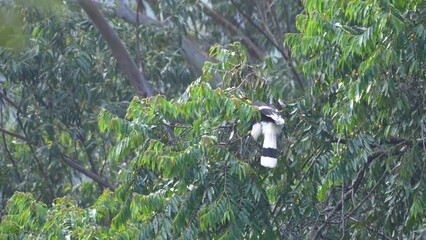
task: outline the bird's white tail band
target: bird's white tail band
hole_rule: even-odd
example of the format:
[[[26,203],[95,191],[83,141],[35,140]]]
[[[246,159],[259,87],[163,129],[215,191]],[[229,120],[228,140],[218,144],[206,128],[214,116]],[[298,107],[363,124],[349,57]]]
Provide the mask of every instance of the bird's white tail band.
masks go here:
[[[277,136],[280,132],[280,128],[275,124],[271,122],[267,122],[269,123],[263,123],[262,126],[262,131],[264,136],[264,140],[261,155],[261,165],[267,167],[272,168],[276,167],[277,163]]]
[[[271,168],[275,168],[277,164],[277,158],[274,158],[261,156],[261,165],[265,167]]]

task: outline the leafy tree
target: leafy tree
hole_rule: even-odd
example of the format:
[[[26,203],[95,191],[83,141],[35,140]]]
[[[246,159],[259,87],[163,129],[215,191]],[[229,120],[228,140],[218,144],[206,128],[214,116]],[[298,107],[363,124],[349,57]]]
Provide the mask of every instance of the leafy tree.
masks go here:
[[[77,1],[58,1],[54,0],[32,1],[15,0],[0,3],[3,21],[0,30],[2,31],[0,73],[2,91],[1,96],[1,137],[0,152],[4,159],[1,163],[2,175],[1,200],[2,206],[15,190],[33,192],[37,198],[47,203],[57,196],[72,194],[79,204],[86,205],[94,201],[99,191],[106,187],[113,189],[120,183],[112,180],[117,178],[118,172],[127,169],[128,159],[118,162],[109,160],[106,152],[112,142],[110,136],[100,134],[97,128],[96,117],[102,107],[120,116],[124,116],[124,111],[133,95],[143,95],[144,90],[138,88],[141,84],[127,74],[138,67],[146,81],[150,91],[172,97],[182,93],[194,75],[201,74],[203,64],[208,58],[204,51],[208,51],[210,41],[226,43],[243,37],[250,47],[248,53],[252,62],[258,61],[271,52],[278,51],[285,55],[269,58],[270,70],[277,74],[287,71],[283,56],[288,58],[288,53],[281,45],[284,25],[288,31],[294,29],[294,15],[300,5],[293,1],[288,9],[267,7],[270,5],[255,4],[251,10],[249,2],[215,3],[214,5],[182,1],[179,5],[166,2],[155,3],[146,1],[140,11],[139,25],[136,16],[137,4],[126,5],[126,1],[118,1],[116,6],[93,1],[84,1],[81,9]],[[121,63],[116,60],[127,54],[117,47],[117,36],[126,46],[136,65],[129,72],[116,67]],[[263,10],[276,11],[277,17],[274,21],[274,25],[265,18],[250,19],[246,16],[261,14]],[[92,18],[95,13],[95,27],[84,17],[83,9]],[[96,28],[107,28],[108,22],[112,27],[109,36]],[[96,24],[104,16],[97,14],[100,9],[109,22],[104,21],[103,25]],[[214,82],[219,85],[221,81],[220,74],[216,74]],[[286,78],[285,84],[294,85],[290,78]],[[270,32],[259,31],[261,25]],[[123,65],[132,65],[132,58]],[[274,47],[266,43],[276,41]],[[219,35],[221,29],[227,31]],[[115,36],[115,42],[110,42]]]
[[[1,49],[1,71],[7,80],[2,83],[2,104],[1,113],[2,144],[1,151],[4,158],[3,167],[7,169],[3,176],[12,180],[7,184],[2,184],[2,192],[7,196],[17,190],[38,192],[37,197],[50,203],[56,195],[75,194],[81,204],[85,204],[99,194],[95,186],[76,172],[82,172],[88,177],[98,182],[101,189],[105,187],[114,188],[107,179],[116,175],[118,165],[106,161],[106,153],[110,141],[108,137],[100,135],[97,128],[96,117],[100,107],[105,106],[117,114],[125,114],[120,108],[126,107],[126,101],[133,94],[129,87],[120,85],[121,81],[120,75],[114,67],[114,63],[105,45],[99,40],[99,36],[88,21],[71,12],[64,16],[54,15],[49,16],[39,9],[16,6],[15,11],[26,16],[25,29],[30,35],[26,48],[21,52],[11,49]],[[69,171],[63,171],[64,165],[71,167]],[[6,134],[13,131],[14,135]]]
[[[106,190],[91,207],[81,208],[69,198],[57,198],[51,208],[34,199],[31,194],[17,193],[9,200],[0,228],[0,236],[4,238],[48,238],[54,236],[76,238],[174,239],[211,238],[227,239],[250,238],[281,239],[294,238],[331,239],[344,238],[422,239],[425,235],[425,137],[425,71],[426,7],[424,1],[368,1],[306,0],[302,14],[297,17],[296,24],[300,33],[286,34],[286,40],[294,58],[304,62],[301,66],[307,78],[299,84],[295,74],[292,81],[277,80],[283,72],[292,74],[292,65],[280,71],[283,63],[274,58],[268,58],[256,65],[252,63],[257,50],[246,41],[247,50],[238,42],[226,48],[215,46],[209,52],[216,61],[205,64],[200,78],[191,84],[184,93],[175,98],[158,95],[150,98],[133,98],[124,116],[109,108],[101,111],[98,118],[99,131],[105,136],[114,136],[114,145],[107,155],[111,162],[129,162],[130,169],[119,174],[122,183],[114,191]],[[261,117],[245,98],[272,102],[281,98],[286,125],[280,139],[278,167],[272,170],[262,168],[258,162],[260,146],[250,138],[248,133],[252,120]],[[185,9],[192,13],[204,8],[190,8],[190,2],[183,1],[180,5],[162,5],[153,11]],[[218,1],[211,9],[249,11],[234,0],[232,5]],[[219,76],[223,81],[218,88],[212,88],[210,83]],[[217,12],[204,9],[214,17]],[[188,20],[178,22],[187,27]],[[222,19],[217,21],[229,27]]]

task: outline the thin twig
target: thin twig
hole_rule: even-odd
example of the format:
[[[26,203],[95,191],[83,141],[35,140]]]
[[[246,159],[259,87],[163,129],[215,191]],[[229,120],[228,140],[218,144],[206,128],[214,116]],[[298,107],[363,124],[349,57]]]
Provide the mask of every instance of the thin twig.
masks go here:
[[[24,138],[32,154],[38,168],[42,176],[48,187],[48,190],[52,197],[53,195],[54,197],[54,192],[52,184],[52,179],[49,180],[48,175],[45,173],[44,168],[33,147],[29,140],[28,135],[25,128],[20,116],[21,115],[22,105],[23,105],[26,98],[25,96],[26,94],[26,89],[24,89],[22,93],[21,100],[18,106],[16,114],[16,119],[24,135]]]
[[[365,177],[365,173],[373,161],[381,156],[386,153],[383,151],[378,151],[369,156],[367,162],[364,166],[358,173],[356,177],[351,186],[349,186],[349,190],[345,193],[343,197],[336,205],[330,213],[326,218],[327,219],[334,215],[337,211],[341,210],[342,206],[343,206],[343,202],[350,198],[352,194],[354,194],[358,189],[361,182],[364,178]],[[318,239],[320,236],[322,231],[323,231],[327,224],[323,222],[317,230],[313,238],[311,239]]]
[[[248,46],[253,52],[256,56],[257,58],[261,58],[264,56],[264,52],[251,40],[249,36],[248,36],[242,31],[232,23],[219,13],[205,4],[201,2],[199,2],[199,6],[200,6],[207,11],[207,13],[211,16],[217,21],[223,25],[228,29],[242,37],[245,43],[246,42]]]
[[[298,189],[304,181],[311,169],[317,161],[316,159],[312,161],[310,165],[306,171],[303,175],[301,179],[292,191],[294,192],[298,190]],[[320,149],[317,151],[312,152],[312,153],[302,165],[303,168],[311,158],[312,159],[313,156],[318,156],[322,150],[323,149]],[[281,204],[279,207],[278,201],[277,199],[277,203],[276,203],[272,212],[274,214],[275,218],[281,210],[282,206]],[[281,199],[281,195],[280,194],[279,199]]]
[[[11,105],[15,108],[18,109],[18,105],[11,100],[4,94],[0,91],[0,98],[2,98]]]
[[[261,34],[265,36],[268,41],[272,43],[275,48],[279,51],[282,56],[286,61],[291,71],[302,90],[304,90],[304,85],[301,78],[297,72],[294,65],[292,63],[289,56],[285,53],[284,49],[282,49],[274,39],[274,37],[269,35],[269,34],[262,29],[262,27],[258,26],[248,15],[241,10],[239,5],[234,2],[236,1],[232,0],[231,0],[232,4],[236,7],[237,11],[241,13],[243,17],[247,19],[249,23],[253,25]]]
[[[8,157],[11,162],[17,176],[19,182],[22,182],[22,179],[18,169],[18,167],[15,160],[14,159],[11,153],[6,140],[5,133],[2,133],[2,138],[4,147]],[[3,112],[4,111],[0,110],[0,115],[1,121],[0,126],[2,126],[3,120]]]
[[[140,13],[143,6],[143,4],[141,0],[137,0],[136,20],[136,63],[137,67],[141,70],[142,69],[141,60],[140,40]]]
[[[363,205],[363,204],[371,195],[379,185],[385,177],[386,176],[386,172],[384,172],[377,182],[364,198],[362,199],[360,203],[347,214],[346,213],[346,218],[349,218],[359,207]]]
[[[371,227],[365,224],[364,225],[369,231],[374,232],[383,239],[388,240],[392,240],[392,238],[388,237],[382,233],[381,233],[377,231],[373,231],[375,230],[371,229]],[[359,222],[359,220],[352,217],[350,217],[351,220],[357,222]]]
[[[299,182],[296,186],[293,191],[297,191],[300,186],[303,182],[304,180],[307,176],[310,170],[314,165],[317,161],[316,157],[311,163],[306,171]]]

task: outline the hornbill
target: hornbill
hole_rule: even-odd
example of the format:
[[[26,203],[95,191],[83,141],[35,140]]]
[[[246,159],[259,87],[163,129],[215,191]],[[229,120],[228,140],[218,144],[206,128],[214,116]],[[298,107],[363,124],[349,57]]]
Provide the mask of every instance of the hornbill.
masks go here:
[[[272,168],[276,167],[277,161],[277,137],[279,133],[285,122],[280,113],[274,106],[261,102],[256,101],[251,104],[260,111],[261,115],[261,121],[253,124],[251,132],[252,137],[257,140],[262,133],[264,137],[264,141],[261,153],[261,165],[267,167]]]

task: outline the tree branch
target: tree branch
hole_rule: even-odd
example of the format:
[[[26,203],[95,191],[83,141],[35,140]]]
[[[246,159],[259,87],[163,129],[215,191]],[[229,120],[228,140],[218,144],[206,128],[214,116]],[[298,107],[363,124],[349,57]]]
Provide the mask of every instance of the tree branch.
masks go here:
[[[185,37],[183,39],[182,37],[181,49],[182,47],[184,57],[188,63],[196,69],[198,74],[201,75],[202,73],[202,69],[204,65],[205,62],[208,61],[214,62],[214,61],[207,57],[205,53],[199,49],[193,41]],[[211,84],[212,88],[216,88],[222,81],[222,80],[221,76],[217,73],[212,81],[210,81],[210,86]]]
[[[75,161],[71,159],[67,156],[66,155],[61,153],[61,155],[63,162],[67,164],[69,166],[77,170],[88,177],[92,179],[100,184],[113,190],[115,189],[110,183],[103,179],[98,175],[94,172],[89,171],[84,168],[84,167],[80,165]],[[25,137],[7,130],[0,127],[0,132],[1,132],[27,142],[29,140]]]
[[[341,210],[344,201],[348,200],[352,195],[356,193],[359,187],[361,182],[364,178],[366,172],[373,161],[383,155],[385,152],[381,150],[379,150],[368,157],[367,162],[364,166],[358,173],[355,179],[349,187],[348,190],[343,196],[343,197],[326,217],[327,220],[337,212]],[[311,239],[317,239],[326,226],[328,224],[326,223],[322,223],[321,225],[315,233],[314,237]]]
[[[141,58],[140,41],[140,15],[142,15],[138,13],[142,12],[143,5],[142,0],[137,0],[137,6],[136,25],[136,64],[141,70],[142,68]]]
[[[276,13],[275,8],[273,5],[275,4],[275,0],[271,2],[268,0],[268,9],[271,13],[273,22],[277,33],[276,34],[281,37],[284,36],[284,31],[280,28],[279,23],[279,21]],[[288,11],[286,6],[283,9],[287,18],[287,21],[285,21],[286,28],[286,32],[290,32],[290,24]]]
[[[261,59],[265,55],[263,51],[242,31],[232,23],[229,21],[227,19],[204,3],[200,2],[197,4],[203,8],[201,9],[205,9],[208,14],[221,24],[223,25],[229,30],[239,35],[248,46],[249,49],[253,52],[256,57],[257,58]]]
[[[14,169],[19,182],[22,182],[21,173],[20,175],[19,170],[15,160],[14,159],[9,149],[8,144],[6,140],[6,135],[3,131],[2,135],[3,145],[5,150],[8,157],[11,162]],[[1,120],[0,126],[3,126],[3,113],[1,108],[0,111],[0,122]]]
[[[4,94],[0,91],[0,98],[4,99],[7,102],[15,108],[18,109],[18,105],[11,100]]]
[[[189,38],[183,37],[180,46],[183,52],[185,59],[189,65],[194,67],[196,71],[196,74],[201,75],[203,66],[206,61],[214,62],[214,60],[210,59],[205,52],[200,49],[195,42],[190,40]],[[137,22],[136,13],[129,8],[123,0],[118,0],[118,8],[116,12],[116,16],[133,25],[137,26]],[[139,13],[139,20],[141,24],[153,26],[160,28],[164,28],[161,22],[151,18],[143,13]],[[210,83],[213,88],[216,88],[222,81],[220,74],[216,74],[214,79]]]
[[[137,17],[136,13],[131,10],[127,5],[124,0],[118,0],[118,10],[116,11],[117,17],[118,17],[129,23],[133,25],[137,25]],[[159,28],[163,28],[164,27],[161,22],[158,21],[148,16],[144,13],[139,13],[139,20],[141,24],[159,27]]]
[[[22,106],[26,98],[26,88],[24,88],[21,94],[21,99],[17,109],[16,115],[16,119],[24,135],[23,137],[24,137],[36,163],[37,167],[41,174],[41,176],[45,181],[48,187],[48,190],[52,197],[54,194],[54,192],[52,184],[52,180],[50,177],[50,180],[47,174],[46,174],[41,162],[36,153],[31,143],[30,143],[28,135],[20,116],[22,110]]]
[[[62,153],[61,154],[61,160],[66,164],[74,169],[90,178],[96,182],[107,188],[111,189],[113,191],[116,189],[107,181],[103,179],[98,175],[86,169],[74,160]]]
[[[240,6],[233,0],[231,0],[232,4],[236,7],[237,11],[242,14],[244,18],[246,18],[249,23],[253,25],[256,29],[258,29],[261,34],[265,36],[268,41],[273,44],[273,46],[277,49],[288,64],[289,68],[302,90],[304,89],[304,85],[301,78],[296,70],[294,65],[293,65],[291,60],[284,50],[276,41],[274,37],[263,30],[262,27],[258,26],[243,10],[241,10]]]
[[[352,209],[349,213],[347,213],[345,217],[348,218],[360,207],[361,207],[366,200],[369,199],[372,194],[375,190],[380,184],[386,176],[386,171],[384,171],[382,175],[377,182],[364,198],[359,202],[357,206]]]
[[[148,97],[152,96],[152,91],[148,85],[145,77],[142,71],[140,71],[130,56],[123,43],[103,16],[96,5],[92,0],[78,0],[78,3],[87,14],[94,24],[99,30],[107,42],[111,50],[113,55],[116,59],[119,66],[121,70],[127,77],[130,81],[131,85],[135,88],[137,95],[141,97]]]
[[[369,168],[372,162],[378,158],[386,153],[386,150],[381,149],[367,157],[367,161],[362,169],[358,173],[356,177],[353,181],[351,185],[341,199],[333,209],[326,217],[326,219],[330,219],[334,214],[342,208],[344,201],[346,201],[357,192],[361,183],[365,176],[365,173]],[[320,237],[321,233],[325,228],[328,222],[323,222],[320,226],[316,231],[313,239]],[[408,149],[406,148],[393,153],[393,155],[404,153]],[[386,175],[385,172],[381,177],[376,185],[371,191],[373,191]],[[391,140],[396,143],[407,142],[407,139],[403,140],[401,139]],[[424,139],[416,139],[415,143],[420,145],[423,140]],[[352,210],[348,216],[353,213],[353,211],[361,205],[358,205]],[[360,202],[362,203],[364,201],[364,200]]]
[[[26,137],[13,132],[12,132],[0,127],[0,132],[2,132],[13,137],[17,138],[26,142],[27,142],[27,138]]]

